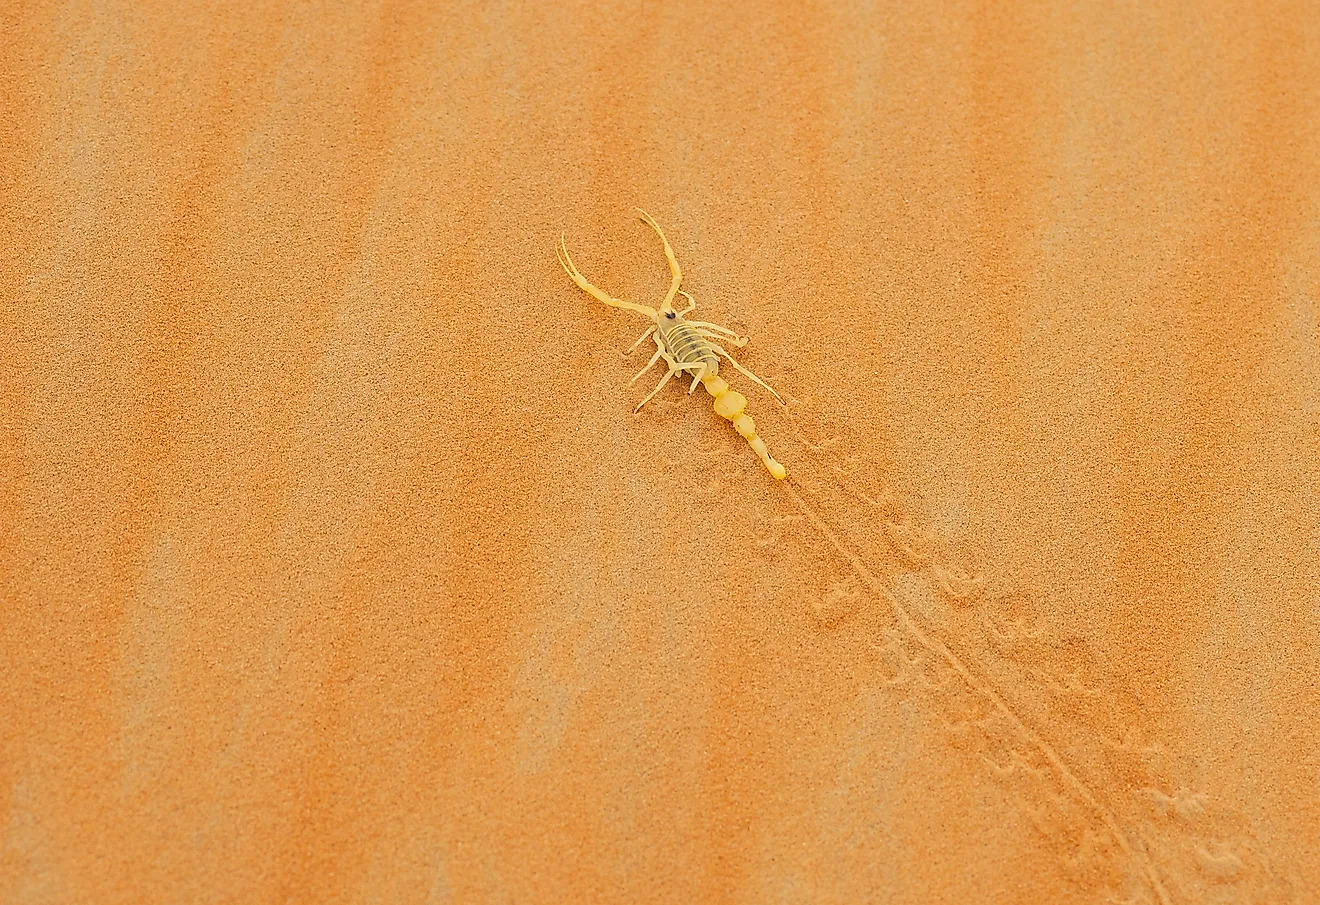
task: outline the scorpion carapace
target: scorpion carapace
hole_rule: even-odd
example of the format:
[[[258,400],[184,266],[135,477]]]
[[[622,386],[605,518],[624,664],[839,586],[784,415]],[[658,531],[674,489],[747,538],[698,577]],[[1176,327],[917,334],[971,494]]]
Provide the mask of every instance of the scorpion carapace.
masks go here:
[[[738,363],[720,343],[727,342],[741,349],[748,341],[732,330],[712,323],[685,319],[697,306],[690,295],[681,289],[682,273],[670,244],[656,221],[639,208],[640,217],[660,236],[671,272],[671,284],[659,310],[637,303],[611,297],[590,283],[578,270],[569,255],[563,235],[556,251],[558,260],[573,281],[583,290],[604,304],[641,313],[653,322],[628,351],[631,355],[649,336],[654,339],[656,350],[647,365],[632,378],[633,383],[663,359],[669,368],[659,383],[634,409],[635,414],[661,390],[675,374],[693,374],[689,395],[701,384],[713,398],[715,412],[730,422],[756,453],[774,478],[783,479],[788,475],[785,467],[770,456],[763,440],[757,435],[754,421],[744,410],[748,401],[719,375],[719,358],[723,357],[739,372],[769,392],[782,404],[783,400],[769,385]],[[687,301],[687,307],[680,312],[673,309],[673,298],[680,293]]]

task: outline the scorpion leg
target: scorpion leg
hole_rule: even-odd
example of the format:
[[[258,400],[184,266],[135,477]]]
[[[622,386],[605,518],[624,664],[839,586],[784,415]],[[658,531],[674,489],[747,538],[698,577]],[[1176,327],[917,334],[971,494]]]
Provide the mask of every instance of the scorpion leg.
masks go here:
[[[740,335],[733,330],[711,323],[691,320],[686,322],[698,328],[698,332],[710,339],[727,339],[739,348],[747,344],[748,338]]]
[[[599,301],[609,306],[638,312],[654,320],[657,312],[647,306],[611,297],[590,283],[580,272],[576,267],[568,253],[564,236],[561,233],[561,242],[556,248],[556,255],[559,262],[574,282],[584,291]]]
[[[709,367],[703,362],[695,369],[695,376],[692,384],[688,392],[691,395],[704,378]]]
[[[717,344],[711,343],[712,350],[726,358],[733,366],[738,371],[771,393],[781,404],[785,404],[783,400],[776,391],[753,373],[739,364],[727,351]]]
[[[682,273],[671,246],[657,222],[647,213],[638,207],[637,209],[642,219],[653,228],[662,241],[665,254],[672,274],[671,285],[661,307],[661,311],[672,311],[673,298],[678,291],[682,278]]]
[[[647,338],[656,329],[655,326],[651,326],[635,341],[625,354],[631,355]]]
[[[663,350],[658,348],[646,366],[633,377],[629,384],[634,383],[642,376],[652,368],[663,355]]]
[[[691,295],[685,291],[680,289],[677,293],[682,295],[689,301],[689,306],[677,314],[684,316],[696,309],[697,304]]]
[[[662,389],[678,370],[674,367],[674,363],[671,361],[669,370],[654,389],[635,407],[634,414],[640,411],[644,405]]]

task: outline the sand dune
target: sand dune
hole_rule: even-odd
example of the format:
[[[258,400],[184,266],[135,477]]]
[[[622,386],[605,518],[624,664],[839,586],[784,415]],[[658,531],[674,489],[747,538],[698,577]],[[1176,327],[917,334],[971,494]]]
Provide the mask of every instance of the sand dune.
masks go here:
[[[249,902],[1315,902],[1320,884],[1320,170],[1320,21],[1311,5],[621,4],[143,5],[10,5],[0,25],[0,643],[0,902]],[[665,226],[701,315],[751,336],[739,358],[783,394],[787,406],[730,374],[789,480],[775,483],[706,397],[671,385],[635,417],[646,353],[623,355],[645,321],[584,296],[555,263],[561,232],[584,273],[610,293],[656,306],[669,284],[664,258],[637,205]]]

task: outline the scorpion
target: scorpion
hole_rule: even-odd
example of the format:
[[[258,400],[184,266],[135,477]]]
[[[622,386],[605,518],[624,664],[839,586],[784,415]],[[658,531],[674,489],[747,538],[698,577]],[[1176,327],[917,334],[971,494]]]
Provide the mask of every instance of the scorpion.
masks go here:
[[[775,390],[739,363],[720,343],[727,342],[740,349],[749,341],[734,330],[704,321],[688,320],[686,316],[698,307],[691,295],[681,289],[682,272],[671,246],[658,223],[646,211],[637,208],[640,218],[654,230],[661,240],[671,273],[671,284],[659,310],[638,303],[612,297],[589,282],[577,268],[569,255],[563,233],[555,250],[558,261],[576,285],[594,298],[606,305],[640,313],[653,322],[628,350],[630,355],[649,337],[653,337],[656,349],[648,364],[631,379],[633,384],[662,359],[669,369],[657,385],[634,409],[635,415],[677,374],[693,373],[693,381],[687,392],[690,396],[700,383],[713,398],[714,412],[730,422],[758,456],[773,478],[780,481],[788,475],[785,466],[771,457],[764,441],[757,435],[755,422],[745,411],[747,399],[719,376],[719,358],[723,357],[739,372],[769,392],[783,406],[783,400]],[[688,301],[683,311],[676,311],[673,306],[674,297],[680,294]]]

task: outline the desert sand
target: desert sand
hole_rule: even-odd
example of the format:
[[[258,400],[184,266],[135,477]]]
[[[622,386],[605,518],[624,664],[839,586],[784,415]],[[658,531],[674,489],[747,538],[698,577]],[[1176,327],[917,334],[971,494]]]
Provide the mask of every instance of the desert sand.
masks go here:
[[[1089,903],[1320,902],[1320,18],[1313,3],[1255,4],[252,4],[111,3],[10,3],[0,10],[0,896],[5,903]],[[750,335],[740,359],[784,394],[785,406],[730,374],[789,480],[775,483],[704,395],[673,384],[634,417],[654,379],[628,384],[648,353],[623,354],[645,322],[594,302],[569,282],[553,255],[561,232],[584,274],[613,294],[655,306],[669,283],[661,247],[633,207],[664,225],[701,315]]]

